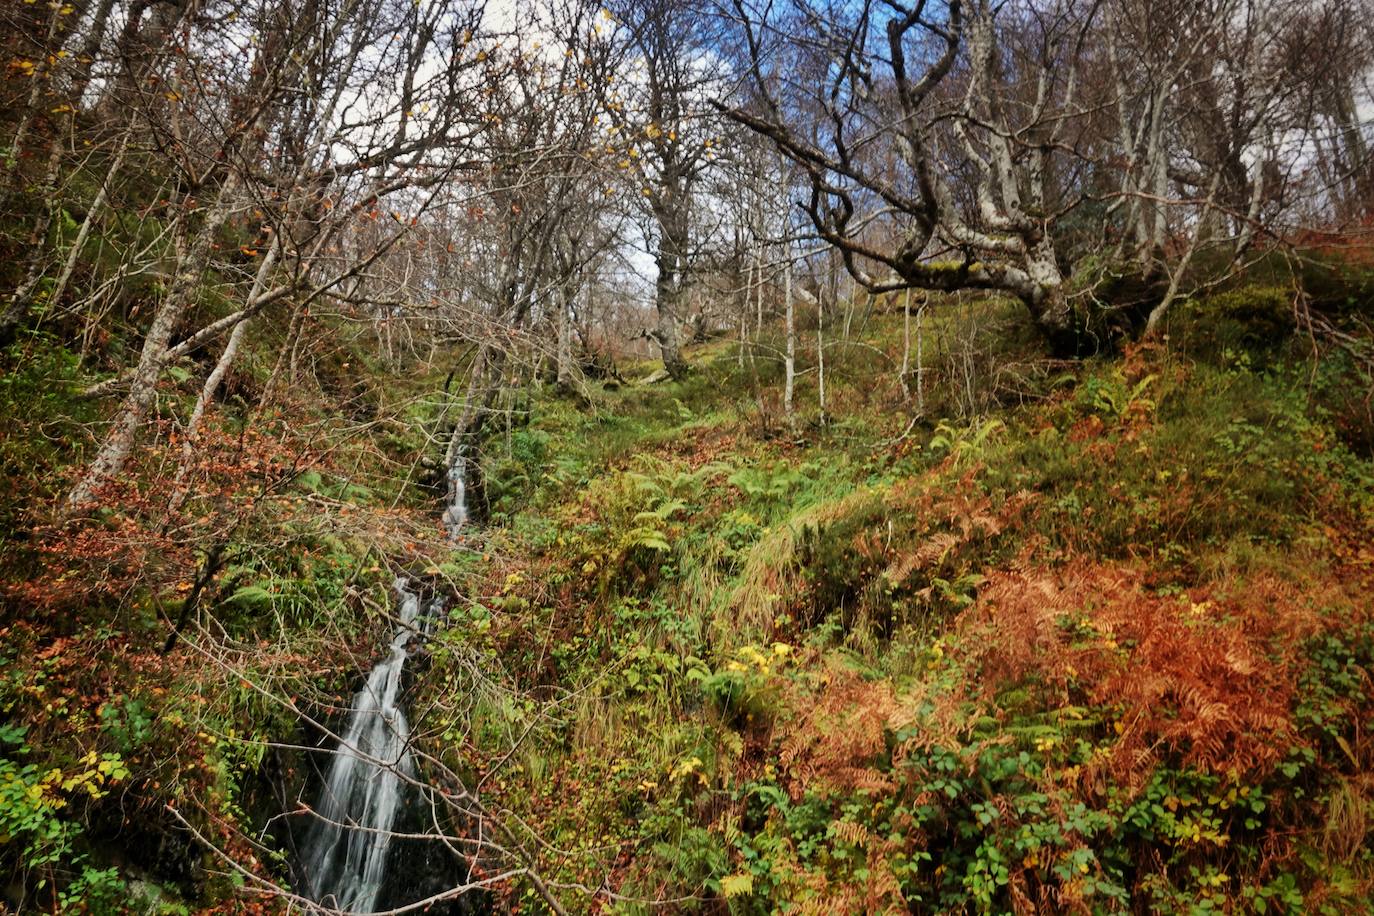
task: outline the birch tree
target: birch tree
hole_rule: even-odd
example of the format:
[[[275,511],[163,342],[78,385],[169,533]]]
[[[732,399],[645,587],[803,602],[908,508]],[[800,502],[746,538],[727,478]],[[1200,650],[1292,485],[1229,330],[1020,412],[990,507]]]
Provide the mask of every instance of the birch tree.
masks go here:
[[[648,217],[656,273],[654,299],[657,322],[650,334],[660,349],[665,369],[677,379],[687,372],[678,331],[694,266],[693,218],[703,178],[711,167],[717,138],[717,120],[709,101],[725,90],[712,59],[724,37],[721,21],[705,7],[690,0],[619,0],[609,6],[619,26],[622,45],[623,76],[617,78],[618,93],[608,99],[607,112],[618,130],[614,147],[622,154],[619,163],[633,183]]]
[[[759,104],[726,109],[729,118],[768,137],[809,176],[810,195],[805,207],[819,236],[837,248],[850,275],[872,294],[913,286],[933,290],[986,289],[1020,297],[1044,331],[1064,344],[1078,329],[1053,243],[1052,224],[1078,202],[1059,187],[1053,160],[1071,121],[1078,61],[1096,6],[1064,0],[1042,15],[1041,61],[1027,79],[1034,91],[1019,94],[1010,87],[998,7],[986,2],[935,4],[863,3],[840,7],[795,0],[782,12],[740,0],[734,6],[748,45],[748,65]]]
[[[398,236],[388,236],[377,250],[343,263],[338,239],[361,219],[381,219],[383,202],[409,189],[422,191],[406,203],[423,210],[426,186],[432,190],[462,159],[474,134],[461,103],[475,88],[463,80],[477,52],[469,52],[471,9],[448,3],[390,5],[351,0],[337,7],[312,2],[298,9],[280,5],[261,6],[221,39],[204,38],[197,55],[183,54],[160,82],[175,101],[165,119],[149,125],[179,175],[182,191],[167,213],[172,237],[170,279],[152,315],[136,365],[89,392],[94,396],[123,389],[124,394],[100,446],[65,502],[70,512],[97,502],[101,486],[120,475],[155,400],[162,372],[195,341],[197,345],[235,328],[273,303],[295,298],[299,313],[320,296],[339,293],[345,280],[358,277]],[[280,212],[309,212],[310,217],[278,219],[273,242],[251,256],[265,258],[241,308],[173,346],[171,339],[204,285],[224,263],[212,255],[226,226],[276,203]],[[368,59],[366,76],[348,68],[330,78],[328,64]],[[273,174],[264,161],[285,158],[298,163],[292,174]],[[392,209],[388,217],[402,229],[417,216]],[[276,261],[286,270],[276,283],[266,283]],[[429,75],[435,59],[448,60],[448,68]]]
[[[1340,200],[1357,199],[1368,169],[1364,127],[1352,113],[1355,60],[1369,60],[1354,29],[1356,0],[1212,0],[1206,3],[1119,0],[864,2],[837,5],[801,0],[778,4],[735,0],[733,8],[748,49],[743,64],[755,89],[749,101],[722,106],[731,119],[768,138],[808,175],[811,192],[806,207],[817,233],[839,251],[849,274],[868,292],[986,290],[1018,297],[1057,351],[1082,352],[1098,347],[1104,320],[1153,331],[1178,295],[1231,275],[1257,240],[1282,240],[1301,215],[1334,214]],[[1105,302],[1096,291],[1132,274],[1147,295],[1133,304]],[[1306,178],[1314,161],[1329,173],[1319,185]],[[1320,64],[1329,46],[1340,66]]]

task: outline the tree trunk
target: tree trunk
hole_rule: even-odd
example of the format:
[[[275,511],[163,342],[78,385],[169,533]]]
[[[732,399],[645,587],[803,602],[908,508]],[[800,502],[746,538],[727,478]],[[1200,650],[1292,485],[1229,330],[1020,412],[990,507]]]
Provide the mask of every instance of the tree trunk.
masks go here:
[[[757,257],[757,282],[755,291],[757,320],[755,338],[754,336],[755,345],[751,353],[751,360],[757,350],[761,337],[762,319],[764,311],[765,292],[766,288],[764,266],[766,259],[766,251],[761,243]]]
[[[11,138],[6,190],[10,190],[10,185],[18,183],[21,170],[21,159],[28,132],[37,118],[44,89],[51,86],[52,77],[59,60],[56,55],[59,26],[64,19],[59,4],[54,4],[49,19],[48,28],[42,49],[45,57],[31,77],[30,89],[18,123]]]
[[[94,63],[99,54],[114,6],[114,0],[101,0],[94,13],[84,41],[74,56],[72,81],[69,90],[70,103],[74,109],[80,108],[80,104],[89,86]]]
[[[498,386],[494,383],[487,385],[486,380],[489,375],[495,375],[498,382],[502,355],[500,350],[482,345],[475,356],[461,414],[455,424],[445,452],[445,468],[451,468],[462,456],[466,445],[477,436],[486,418],[486,408],[490,403]]]
[[[574,294],[570,283],[563,285],[559,292],[557,323],[557,351],[556,360],[557,386],[560,392],[566,393],[571,392],[574,383],[571,338],[571,320],[570,311],[572,299]]]
[[[178,214],[176,273],[171,286],[156,313],[145,338],[138,365],[130,384],[130,389],[102,445],[80,480],[68,496],[64,508],[69,512],[83,508],[94,501],[99,487],[121,472],[131,451],[137,434],[156,398],[156,386],[166,362],[170,338],[198,283],[213,239],[228,217],[238,184],[237,173],[231,172],[201,228],[192,235],[187,231],[185,214]]]
[[[790,243],[785,241],[784,281],[785,339],[784,368],[785,372],[784,385],[784,413],[789,423],[794,422],[793,402],[795,379],[795,324]]]
[[[28,257],[23,279],[13,293],[6,309],[0,316],[0,348],[7,347],[16,337],[19,329],[24,323],[35,300],[38,288],[44,276],[48,249],[47,242],[55,212],[59,209],[57,181],[63,144],[55,138],[50,147],[43,184],[47,204],[34,223],[27,241]]]
[[[1028,252],[1025,259],[1028,281],[1026,290],[1022,297],[1031,311],[1034,320],[1056,354],[1065,356],[1076,355],[1083,348],[1084,324],[1075,312],[1063,289],[1063,280],[1050,239],[1046,237],[1038,241]]]
[[[665,369],[673,379],[681,379],[686,375],[687,366],[681,355],[677,327],[677,313],[682,291],[676,277],[675,269],[661,267],[656,285],[657,326],[653,335],[659,345]]]
[[[108,198],[109,190],[122,166],[132,134],[132,131],[125,131],[119,146],[96,196],[89,207],[66,259],[63,268],[49,297],[50,302],[59,303],[78,265],[81,252]]]
[[[193,460],[200,427],[207,409],[234,360],[252,318],[246,318],[235,325],[216,364],[206,379],[184,430],[180,462],[173,484],[168,510],[169,517],[175,514],[187,496],[183,486]],[[259,267],[247,300],[250,304],[260,295],[275,265],[280,248],[280,239],[274,237],[274,241]]]
[[[826,407],[825,370],[824,351],[824,290],[820,289],[821,295],[817,297],[817,328],[816,333],[817,355],[818,385],[818,404],[821,423],[825,423]]]
[[[656,289],[657,326],[653,336],[659,344],[665,369],[673,379],[681,379],[686,375],[688,367],[681,354],[677,326],[681,301],[684,293],[688,237],[686,202],[679,182],[665,179],[668,190],[664,194],[664,200],[656,209],[656,218],[659,225]]]
[[[747,339],[747,321],[748,307],[752,294],[752,284],[753,280],[752,265],[746,264],[745,275],[744,295],[738,304],[739,310],[739,343],[737,355],[737,367],[742,370],[745,363],[745,354]]]
[[[1145,331],[1145,336],[1154,336],[1158,333],[1163,320],[1172,304],[1177,298],[1183,281],[1202,239],[1200,233],[1194,232],[1185,254],[1174,268],[1167,291],[1161,300],[1150,312],[1147,321]],[[1199,219],[1199,224],[1205,221],[1215,203],[1221,180],[1221,174],[1218,170],[1213,176]]]
[[[924,298],[918,308],[916,318],[916,387],[917,409],[918,416],[925,416],[923,376],[924,369],[923,364],[923,333],[922,320],[927,303]]]
[[[911,345],[911,291],[909,287],[904,293],[903,318],[903,350],[901,364],[899,372],[899,381],[904,399],[910,401],[910,391],[907,379],[910,365]]]

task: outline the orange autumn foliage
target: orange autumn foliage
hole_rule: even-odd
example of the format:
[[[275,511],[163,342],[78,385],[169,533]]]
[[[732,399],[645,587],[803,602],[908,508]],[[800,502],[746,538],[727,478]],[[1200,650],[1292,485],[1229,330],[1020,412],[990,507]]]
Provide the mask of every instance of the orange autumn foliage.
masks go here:
[[[794,697],[789,706],[799,711],[786,728],[787,736],[781,743],[779,761],[786,776],[786,786],[794,799],[800,799],[804,793],[822,787],[830,791],[891,790],[891,781],[873,766],[886,749],[886,731],[889,720],[898,706],[889,683],[867,681],[854,671],[832,664],[824,676],[824,685],[817,697]]]
[[[1183,594],[1159,595],[1146,588],[1143,570],[1125,565],[1095,565],[1079,562],[1059,571],[1034,570],[996,573],[987,580],[978,600],[957,622],[961,645],[969,647],[985,695],[1012,684],[1037,683],[1063,706],[1082,704],[1103,705],[1116,711],[1117,739],[1108,758],[1098,765],[1110,769],[1114,778],[1137,787],[1166,754],[1214,773],[1262,772],[1276,764],[1296,737],[1290,716],[1303,643],[1331,623],[1322,609],[1350,605],[1338,587],[1281,581],[1270,573],[1248,579],[1243,593],[1231,594],[1218,587],[1197,587]],[[1092,780],[1094,767],[1086,767],[1082,779]]]

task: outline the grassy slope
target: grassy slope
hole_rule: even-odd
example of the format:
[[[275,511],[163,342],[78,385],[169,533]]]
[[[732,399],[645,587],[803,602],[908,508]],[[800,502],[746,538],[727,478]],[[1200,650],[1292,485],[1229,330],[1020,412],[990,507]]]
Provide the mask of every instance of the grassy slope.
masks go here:
[[[483,466],[492,522],[455,551],[441,543],[433,505],[409,480],[433,424],[439,379],[369,362],[366,340],[314,352],[320,391],[302,390],[265,416],[250,408],[273,366],[271,336],[250,352],[202,450],[186,511],[169,528],[160,514],[171,447],[147,448],[112,509],[78,529],[45,530],[3,548],[6,618],[0,622],[0,708],[14,728],[0,733],[0,792],[6,792],[0,865],[31,888],[46,880],[96,912],[118,912],[139,894],[162,895],[164,912],[238,909],[212,860],[198,858],[164,805],[248,858],[243,839],[268,813],[267,785],[284,776],[263,743],[291,734],[295,716],[261,691],[295,698],[301,709],[337,700],[383,639],[392,563],[437,570],[462,595],[412,705],[424,742],[540,835],[538,862],[574,911],[666,899],[674,909],[832,912],[895,909],[1190,908],[1359,909],[1368,891],[1370,601],[1370,465],[1347,451],[1351,376],[1334,357],[1314,364],[1303,347],[1253,337],[1255,295],[1211,304],[1204,338],[1176,329],[1175,347],[1078,365],[1044,363],[1009,309],[982,304],[926,321],[926,415],[980,418],[912,424],[897,379],[901,317],[855,314],[849,341],[827,345],[827,422],[818,416],[815,366],[803,357],[795,431],[781,418],[776,340],[741,367],[727,342],[700,349],[688,381],[599,392],[591,410],[536,394],[526,420],[492,429]],[[15,498],[2,513],[6,531],[27,531],[79,461],[96,408],[69,395],[83,373],[58,341],[40,334],[7,355],[0,457]],[[208,651],[157,651],[211,544],[224,539],[231,557],[206,597],[225,630]],[[160,416],[185,416],[202,366],[168,382]],[[625,898],[594,903],[582,889],[603,886]]]
[[[793,436],[776,416],[776,365],[739,368],[725,344],[702,351],[690,381],[611,392],[594,416],[540,400],[530,423],[489,444],[497,516],[427,687],[443,698],[474,689],[482,698],[470,714],[430,723],[433,750],[461,766],[543,836],[541,862],[578,910],[592,905],[573,885],[614,889],[629,912],[642,900],[672,900],[679,909],[822,912],[912,909],[1360,910],[1370,891],[1370,704],[1371,466],[1345,449],[1325,408],[1351,381],[1333,365],[1210,332],[1192,351],[1139,348],[1124,359],[1033,372],[1001,347],[975,367],[979,388],[1044,395],[970,423],[907,426],[892,366],[901,322],[881,315],[865,325],[861,343],[831,350],[830,402],[843,421],[822,428],[810,406]],[[953,320],[931,335],[932,410],[953,409]],[[494,681],[476,689],[443,660],[479,651]],[[528,730],[511,767],[487,773],[492,758]],[[805,376],[799,403],[814,404],[815,374]]]

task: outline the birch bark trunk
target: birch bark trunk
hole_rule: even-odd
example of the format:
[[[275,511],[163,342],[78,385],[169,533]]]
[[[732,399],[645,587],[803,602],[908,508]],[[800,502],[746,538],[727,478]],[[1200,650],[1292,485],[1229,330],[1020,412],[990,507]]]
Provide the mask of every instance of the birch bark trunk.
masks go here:
[[[784,237],[784,298],[785,342],[784,365],[785,374],[784,385],[784,413],[790,425],[794,423],[795,354],[796,343],[791,251],[790,240]]]
[[[572,299],[574,294],[570,284],[564,284],[559,291],[557,322],[557,351],[556,360],[557,386],[560,391],[566,393],[571,391],[574,383],[571,338],[571,319],[570,312]]]
[[[156,385],[166,364],[171,334],[184,312],[199,281],[212,241],[230,215],[240,182],[236,172],[230,172],[202,226],[195,232],[190,232],[186,214],[178,214],[176,268],[171,287],[158,308],[147,333],[130,387],[104,441],[82,477],[67,497],[65,511],[70,512],[84,508],[95,501],[98,489],[122,470],[131,452],[137,434],[156,399]]]

